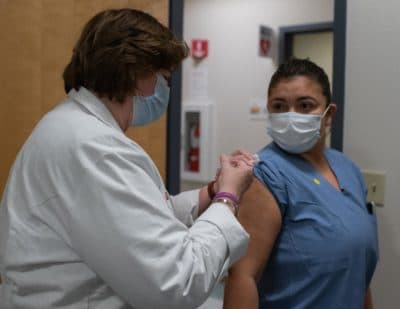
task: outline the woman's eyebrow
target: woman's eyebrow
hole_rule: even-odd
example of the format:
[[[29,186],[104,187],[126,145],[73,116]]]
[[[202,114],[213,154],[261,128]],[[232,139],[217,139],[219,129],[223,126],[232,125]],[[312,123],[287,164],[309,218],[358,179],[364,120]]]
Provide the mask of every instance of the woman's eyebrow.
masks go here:
[[[282,102],[287,100],[283,97],[273,97],[269,100],[274,101],[282,101]]]
[[[298,98],[297,97],[297,101],[305,100],[309,100],[318,101],[317,99],[311,96],[302,96]]]

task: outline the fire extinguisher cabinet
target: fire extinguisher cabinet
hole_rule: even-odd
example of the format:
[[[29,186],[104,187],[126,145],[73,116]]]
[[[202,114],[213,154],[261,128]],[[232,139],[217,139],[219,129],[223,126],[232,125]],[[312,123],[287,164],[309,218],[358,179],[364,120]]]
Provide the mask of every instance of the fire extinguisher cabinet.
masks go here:
[[[215,176],[216,164],[214,138],[215,134],[214,121],[214,107],[212,102],[187,103],[182,105],[182,123],[181,160],[181,179],[184,180],[198,182],[208,182]]]

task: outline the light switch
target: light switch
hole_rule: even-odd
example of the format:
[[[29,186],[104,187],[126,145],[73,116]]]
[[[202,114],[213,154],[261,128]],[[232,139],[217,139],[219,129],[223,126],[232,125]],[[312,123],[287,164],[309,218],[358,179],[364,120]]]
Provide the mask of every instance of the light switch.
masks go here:
[[[363,170],[363,174],[367,185],[368,190],[367,201],[370,202],[374,202],[376,206],[380,206],[383,207],[384,205],[385,180],[386,177],[385,172],[368,170]]]

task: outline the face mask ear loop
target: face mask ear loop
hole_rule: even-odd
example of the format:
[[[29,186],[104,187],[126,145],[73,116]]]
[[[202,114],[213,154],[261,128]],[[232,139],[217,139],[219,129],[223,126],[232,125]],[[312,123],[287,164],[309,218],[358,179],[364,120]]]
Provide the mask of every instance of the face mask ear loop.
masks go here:
[[[329,104],[321,116],[321,119],[323,119],[330,108],[331,104]]]
[[[330,136],[331,132],[331,127],[329,126],[330,127],[326,127],[326,132],[325,130],[326,137]]]
[[[327,108],[325,110],[321,116],[321,120],[323,119],[330,108],[331,104],[328,104]],[[330,126],[325,128],[325,133],[327,137],[330,133],[331,133]]]

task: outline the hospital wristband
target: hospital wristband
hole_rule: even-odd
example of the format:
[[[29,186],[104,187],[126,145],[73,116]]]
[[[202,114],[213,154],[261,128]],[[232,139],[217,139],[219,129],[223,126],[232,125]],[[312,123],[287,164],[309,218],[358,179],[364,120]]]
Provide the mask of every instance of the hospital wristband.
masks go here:
[[[219,198],[227,198],[234,202],[237,206],[239,204],[239,200],[236,195],[233,194],[229,192],[219,192],[217,193],[216,193],[214,198],[216,199]]]
[[[219,197],[221,198],[216,198],[211,202],[216,203],[222,203],[226,205],[232,210],[233,210],[234,215],[237,216],[239,209],[239,208],[238,204],[234,203],[233,201],[228,198]]]

